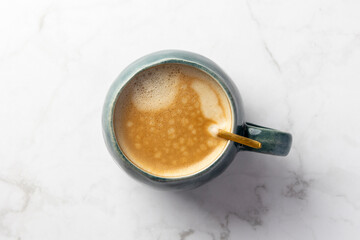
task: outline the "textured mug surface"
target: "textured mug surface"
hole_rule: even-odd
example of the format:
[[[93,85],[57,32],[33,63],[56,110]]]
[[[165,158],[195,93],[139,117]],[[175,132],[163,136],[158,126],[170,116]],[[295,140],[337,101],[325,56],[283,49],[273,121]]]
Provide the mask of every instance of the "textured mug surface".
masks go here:
[[[122,71],[111,86],[106,97],[103,109],[102,120],[103,134],[106,145],[113,158],[126,172],[138,180],[153,186],[165,189],[189,189],[197,187],[216,177],[224,171],[233,160],[238,152],[244,150],[283,156],[289,152],[291,145],[291,136],[290,134],[248,123],[245,123],[243,107],[241,98],[236,86],[232,81],[219,66],[209,59],[197,54],[191,52],[176,50],[166,50],[153,53],[145,56],[135,61]],[[143,171],[132,163],[123,153],[117,143],[113,126],[113,118],[115,106],[118,97],[125,84],[131,80],[136,74],[148,68],[165,63],[175,63],[188,65],[196,68],[208,74],[219,83],[227,94],[232,110],[233,121],[232,132],[262,142],[262,149],[252,149],[233,142],[229,141],[223,153],[208,167],[192,175],[188,176],[173,178],[167,178],[155,176]]]

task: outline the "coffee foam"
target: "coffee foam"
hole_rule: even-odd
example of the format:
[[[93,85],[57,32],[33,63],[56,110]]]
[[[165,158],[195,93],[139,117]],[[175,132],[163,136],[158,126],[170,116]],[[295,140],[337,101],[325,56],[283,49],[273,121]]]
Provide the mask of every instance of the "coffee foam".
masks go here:
[[[224,121],[220,121],[224,118],[224,113],[223,109],[220,105],[219,100],[215,91],[207,84],[203,82],[199,81],[194,81],[191,86],[196,92],[200,98],[201,110],[203,114],[206,118],[215,120],[218,124]]]
[[[229,123],[228,119],[231,119],[231,112],[229,107],[229,103],[226,95],[224,91],[219,84],[214,81],[212,77],[205,73],[195,68],[187,67],[181,67],[181,73],[195,79],[194,83],[191,86],[197,93],[199,95],[201,104],[201,110],[204,115],[208,118],[214,120],[215,124],[211,125],[213,126],[212,131],[210,127],[208,130],[211,134],[215,136],[214,129],[229,129]]]
[[[220,128],[219,127],[218,125],[214,124],[213,124],[208,127],[208,131],[210,132],[212,136],[217,136],[218,133]]]
[[[154,175],[164,177],[178,177],[193,174],[211,165],[224,149],[228,141],[217,137],[217,129],[231,130],[232,123],[231,108],[225,92],[217,82],[207,74],[193,67],[176,64],[165,64],[160,66],[150,68],[136,75],[126,86],[120,95],[115,108],[114,119],[114,126],[117,140],[121,148],[130,161],[143,170]]]
[[[146,72],[141,74],[134,79],[133,86],[133,90],[132,101],[136,108],[141,111],[154,111],[166,108],[172,104],[178,91],[178,84],[180,75],[179,71],[176,67],[172,66],[166,66],[165,68],[159,67],[155,67],[151,69],[146,70]]]

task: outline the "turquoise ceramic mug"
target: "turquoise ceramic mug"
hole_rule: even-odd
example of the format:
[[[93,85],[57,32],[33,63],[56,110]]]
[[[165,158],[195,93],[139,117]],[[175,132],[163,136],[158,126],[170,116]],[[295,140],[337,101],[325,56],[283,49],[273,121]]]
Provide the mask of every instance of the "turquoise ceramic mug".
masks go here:
[[[219,66],[209,59],[197,54],[191,52],[175,50],[166,50],[147,55],[135,61],[123,70],[111,86],[107,95],[103,109],[102,120],[103,134],[106,145],[113,158],[126,172],[135,178],[147,184],[164,189],[189,189],[197,187],[207,182],[221,174],[229,165],[234,159],[237,153],[243,151],[250,151],[281,156],[287,155],[291,147],[292,139],[291,134],[245,122],[245,118],[242,100],[238,91],[235,85],[232,81]],[[172,63],[188,65],[198,69],[209,75],[219,83],[226,93],[232,109],[233,124],[232,129],[233,133],[261,142],[262,146],[260,149],[250,148],[229,140],[222,154],[215,159],[210,166],[194,174],[188,176],[172,178],[162,177],[152,175],[144,171],[132,163],[122,151],[117,142],[113,125],[113,120],[115,105],[120,94],[125,85],[138,73],[148,68],[167,63]]]

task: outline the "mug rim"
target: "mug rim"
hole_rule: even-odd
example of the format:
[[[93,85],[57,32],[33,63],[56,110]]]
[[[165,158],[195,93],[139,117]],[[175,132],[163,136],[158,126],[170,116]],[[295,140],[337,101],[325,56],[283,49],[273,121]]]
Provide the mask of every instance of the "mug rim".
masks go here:
[[[138,166],[129,159],[122,150],[117,141],[114,128],[114,112],[117,101],[124,87],[140,72],[153,67],[164,64],[180,64],[193,67],[203,72],[211,77],[218,83],[225,93],[230,104],[231,112],[232,115],[231,132],[235,131],[238,124],[236,106],[234,99],[231,92],[225,84],[226,80],[209,67],[197,61],[187,59],[175,56],[171,57],[165,57],[150,61],[145,64],[139,66],[128,75],[124,81],[117,87],[115,95],[113,95],[110,102],[111,104],[111,108],[109,112],[108,125],[110,132],[110,137],[113,144],[114,149],[120,156],[122,161],[126,161],[126,163],[131,165],[135,170],[148,177],[155,180],[165,182],[189,179],[202,174],[208,171],[222,159],[223,155],[228,151],[231,145],[231,141],[229,139],[222,151],[209,165],[190,174],[173,177],[168,177],[155,175],[145,170]],[[191,52],[180,51],[186,53],[195,54]],[[130,65],[123,70],[125,71]],[[121,74],[115,81],[121,76]]]

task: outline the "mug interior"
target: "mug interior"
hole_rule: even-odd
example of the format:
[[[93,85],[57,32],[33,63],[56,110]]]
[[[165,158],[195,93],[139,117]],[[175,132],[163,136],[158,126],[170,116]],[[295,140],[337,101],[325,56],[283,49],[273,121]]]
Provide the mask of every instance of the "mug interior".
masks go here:
[[[234,111],[233,100],[230,96],[230,93],[220,77],[210,69],[202,65],[192,62],[184,60],[174,59],[168,59],[161,62],[150,64],[140,69],[127,79],[114,100],[111,114],[112,118],[112,130],[115,137],[114,117],[116,105],[120,96],[123,92],[125,87],[132,81],[135,76],[144,71],[151,68],[166,64],[176,64],[188,66],[194,68],[199,71],[205,74],[215,81],[221,89],[226,97],[229,105],[231,117],[231,127],[230,131],[233,132],[236,126],[235,122],[236,122]],[[159,175],[155,173],[141,167],[132,161],[128,156],[123,150],[117,138],[115,136],[118,151],[120,151],[123,158],[137,170],[143,174],[165,180],[189,178],[195,175],[200,174],[205,171],[218,162],[229,147],[231,141],[228,141],[219,154],[209,164],[190,173],[179,176],[169,176]]]

